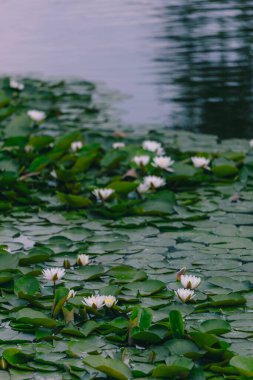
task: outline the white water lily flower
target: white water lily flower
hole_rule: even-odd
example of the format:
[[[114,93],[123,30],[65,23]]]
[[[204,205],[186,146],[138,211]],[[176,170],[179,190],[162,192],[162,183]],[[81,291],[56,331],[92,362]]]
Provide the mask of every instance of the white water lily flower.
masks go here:
[[[164,186],[165,186],[166,182],[162,177],[154,176],[147,176],[145,177],[144,178],[144,184],[145,184],[151,188],[158,188]]]
[[[80,254],[79,256],[78,254],[77,260],[77,264],[81,266],[85,266],[89,264],[89,256],[85,254]]]
[[[201,282],[201,278],[193,275],[181,275],[180,280],[183,287],[187,289],[195,289],[199,286]]]
[[[65,274],[65,269],[61,268],[52,268],[48,269],[44,269],[42,272],[44,279],[47,279],[45,280],[56,282],[56,281],[61,279]]]
[[[95,196],[98,199],[96,200],[104,201],[108,199],[115,191],[114,189],[106,188],[102,189],[96,189],[92,192]]]
[[[83,145],[82,141],[75,141],[71,143],[71,149],[74,153],[75,152],[83,147]]]
[[[160,168],[170,172],[171,172],[175,171],[170,167],[174,164],[174,161],[170,158],[172,157],[162,156],[156,156],[153,161],[152,166]]]
[[[185,303],[189,301],[194,298],[195,295],[193,290],[181,288],[179,288],[175,293],[180,300],[184,303]]]
[[[107,295],[109,296],[104,296],[104,303],[106,307],[110,308],[116,304],[117,302],[117,301],[116,297],[115,297],[111,295]]]
[[[12,89],[16,89],[20,91],[24,90],[24,86],[25,87],[23,83],[19,82],[14,79],[11,79],[9,85]]]
[[[210,160],[204,157],[191,157],[192,162],[194,166],[194,167],[199,168],[201,168],[210,169],[208,165],[209,165],[210,161]]]
[[[36,122],[40,122],[44,120],[46,117],[46,116],[45,112],[37,110],[29,110],[27,113],[27,114],[32,120]]]
[[[142,147],[144,149],[155,153],[159,155],[163,155],[164,153],[164,151],[160,143],[155,141],[147,140],[143,142]]]
[[[100,295],[93,295],[95,296],[85,297],[84,297],[82,302],[85,306],[92,307],[97,309],[101,309],[104,305],[104,301],[105,297]]]
[[[76,292],[74,290],[70,290],[67,297],[67,301],[70,299],[75,297],[76,296]]]
[[[125,143],[121,142],[116,142],[112,144],[112,146],[114,149],[118,149],[123,148],[125,147]]]
[[[150,188],[149,184],[145,183],[141,183],[137,188],[137,192],[141,194],[142,194],[148,191]]]
[[[250,147],[253,148],[253,140],[252,138],[249,142]]]
[[[142,155],[138,156],[135,156],[132,160],[135,164],[141,167],[145,166],[149,163],[150,159],[151,158],[147,155]]]

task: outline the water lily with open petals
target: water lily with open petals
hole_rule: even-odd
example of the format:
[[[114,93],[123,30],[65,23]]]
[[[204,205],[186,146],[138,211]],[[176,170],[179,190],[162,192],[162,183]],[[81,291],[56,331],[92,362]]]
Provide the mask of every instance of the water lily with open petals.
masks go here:
[[[104,303],[106,307],[110,308],[116,304],[117,302],[117,301],[116,297],[115,297],[111,295],[107,295],[109,296],[104,296]]]
[[[160,143],[156,141],[148,140],[147,140],[143,142],[142,147],[142,148],[151,152],[153,152],[160,156],[164,154],[164,151]]]
[[[109,188],[105,188],[103,189],[96,189],[92,192],[94,196],[98,199],[96,200],[104,201],[108,199],[115,191],[115,190]]]
[[[166,182],[162,177],[154,176],[148,176],[144,177],[144,184],[145,184],[151,188],[156,188],[154,189],[165,186]]]
[[[42,272],[44,279],[47,279],[45,280],[56,282],[57,280],[61,280],[61,279],[65,274],[65,269],[61,268],[47,268],[49,269],[44,269]]]
[[[210,169],[208,165],[209,165],[210,161],[210,160],[204,157],[191,157],[192,162],[194,166],[194,167],[199,168]]]
[[[32,120],[36,122],[40,122],[44,120],[46,117],[46,116],[45,112],[37,110],[29,110],[27,113],[27,114]]]
[[[82,303],[86,306],[97,309],[101,309],[105,304],[104,302],[105,296],[97,295],[93,295],[95,296],[85,297],[84,296]]]
[[[187,289],[195,289],[199,286],[201,282],[201,278],[193,275],[181,275],[180,280],[183,287]]]
[[[150,157],[146,155],[141,155],[139,156],[135,156],[132,161],[137,165],[141,167],[142,167],[146,166],[149,162],[150,161]]]
[[[195,297],[194,291],[189,289],[179,288],[175,293],[180,300],[181,302],[186,303]]]
[[[174,161],[170,158],[172,157],[162,156],[156,156],[153,161],[152,166],[162,169],[163,169],[169,172],[173,172],[174,171],[171,167],[174,163]]]

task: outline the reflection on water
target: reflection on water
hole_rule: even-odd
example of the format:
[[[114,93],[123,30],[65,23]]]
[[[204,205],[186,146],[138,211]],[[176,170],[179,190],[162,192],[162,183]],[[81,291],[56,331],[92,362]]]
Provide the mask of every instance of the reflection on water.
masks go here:
[[[169,115],[173,125],[184,129],[197,130],[207,133],[215,133],[221,136],[253,136],[253,117],[252,90],[253,64],[252,60],[253,26],[252,22],[253,10],[253,1],[219,0],[214,1],[192,0],[170,0],[169,5],[165,6],[161,14],[161,23],[163,27],[163,34],[157,37],[162,43],[156,60],[159,73],[158,84],[161,88],[161,101],[171,105]]]
[[[155,44],[150,37],[154,36],[158,21],[153,15],[152,8],[154,4],[164,4],[164,0],[35,0],[0,0],[0,73],[41,74],[45,76],[72,77],[80,77],[93,81],[102,81],[111,89],[120,91],[128,96],[118,105],[123,111],[122,116],[124,121],[133,123],[162,122],[163,115],[162,104],[159,102],[155,85],[155,74],[152,70]]]
[[[163,123],[168,126],[217,134],[224,137],[233,136],[253,137],[252,80],[253,63],[252,58],[253,28],[252,24],[253,8],[253,0],[138,0],[94,0],[90,1],[78,0],[67,1],[63,0],[0,0],[0,33],[1,37],[0,56],[0,73],[38,73],[47,76],[79,76],[89,80],[103,81],[110,87],[130,96],[121,103],[123,121],[134,123]]]

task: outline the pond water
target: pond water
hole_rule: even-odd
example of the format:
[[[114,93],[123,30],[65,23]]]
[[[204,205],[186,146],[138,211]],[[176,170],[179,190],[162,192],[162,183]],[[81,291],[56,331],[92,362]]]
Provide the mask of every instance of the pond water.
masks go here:
[[[223,137],[239,136],[240,137],[253,137],[253,105],[252,101],[253,73],[252,53],[253,30],[251,23],[253,12],[253,0],[215,0],[211,1],[199,0],[137,0],[71,0],[0,0],[0,33],[1,37],[0,56],[0,73],[33,75],[48,77],[81,77],[89,80],[103,82],[109,88],[120,92],[125,95],[117,105],[121,118],[125,123],[138,124],[147,123],[217,134]]]

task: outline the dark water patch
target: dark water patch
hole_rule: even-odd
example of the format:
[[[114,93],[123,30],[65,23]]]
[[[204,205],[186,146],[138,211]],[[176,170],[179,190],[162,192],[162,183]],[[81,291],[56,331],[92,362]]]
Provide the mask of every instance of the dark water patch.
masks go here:
[[[110,0],[110,7],[104,0],[95,0],[91,2],[77,0],[69,2],[43,0],[43,2],[8,0],[0,0],[0,35],[3,36],[0,49],[0,73],[25,74],[36,73],[50,77],[78,77],[93,81],[104,82],[107,87],[120,92],[125,95],[117,105],[116,110],[124,123],[137,124],[155,123],[159,129],[162,125],[170,127],[217,134],[221,137],[252,137],[253,110],[252,105],[252,52],[253,30],[251,23],[253,12],[253,1],[225,0],[218,1],[194,0],[190,2],[183,0],[142,0],[137,2]]]
[[[252,76],[253,72],[252,59],[252,45],[253,29],[250,25],[253,12],[253,1],[217,1],[205,2],[196,0],[189,3],[184,1],[170,2],[161,13],[162,34],[157,39],[162,42],[156,61],[160,77],[157,81],[162,90],[160,100],[166,104],[172,105],[168,114],[171,126],[208,133],[215,133],[222,137],[237,136],[252,136]]]

